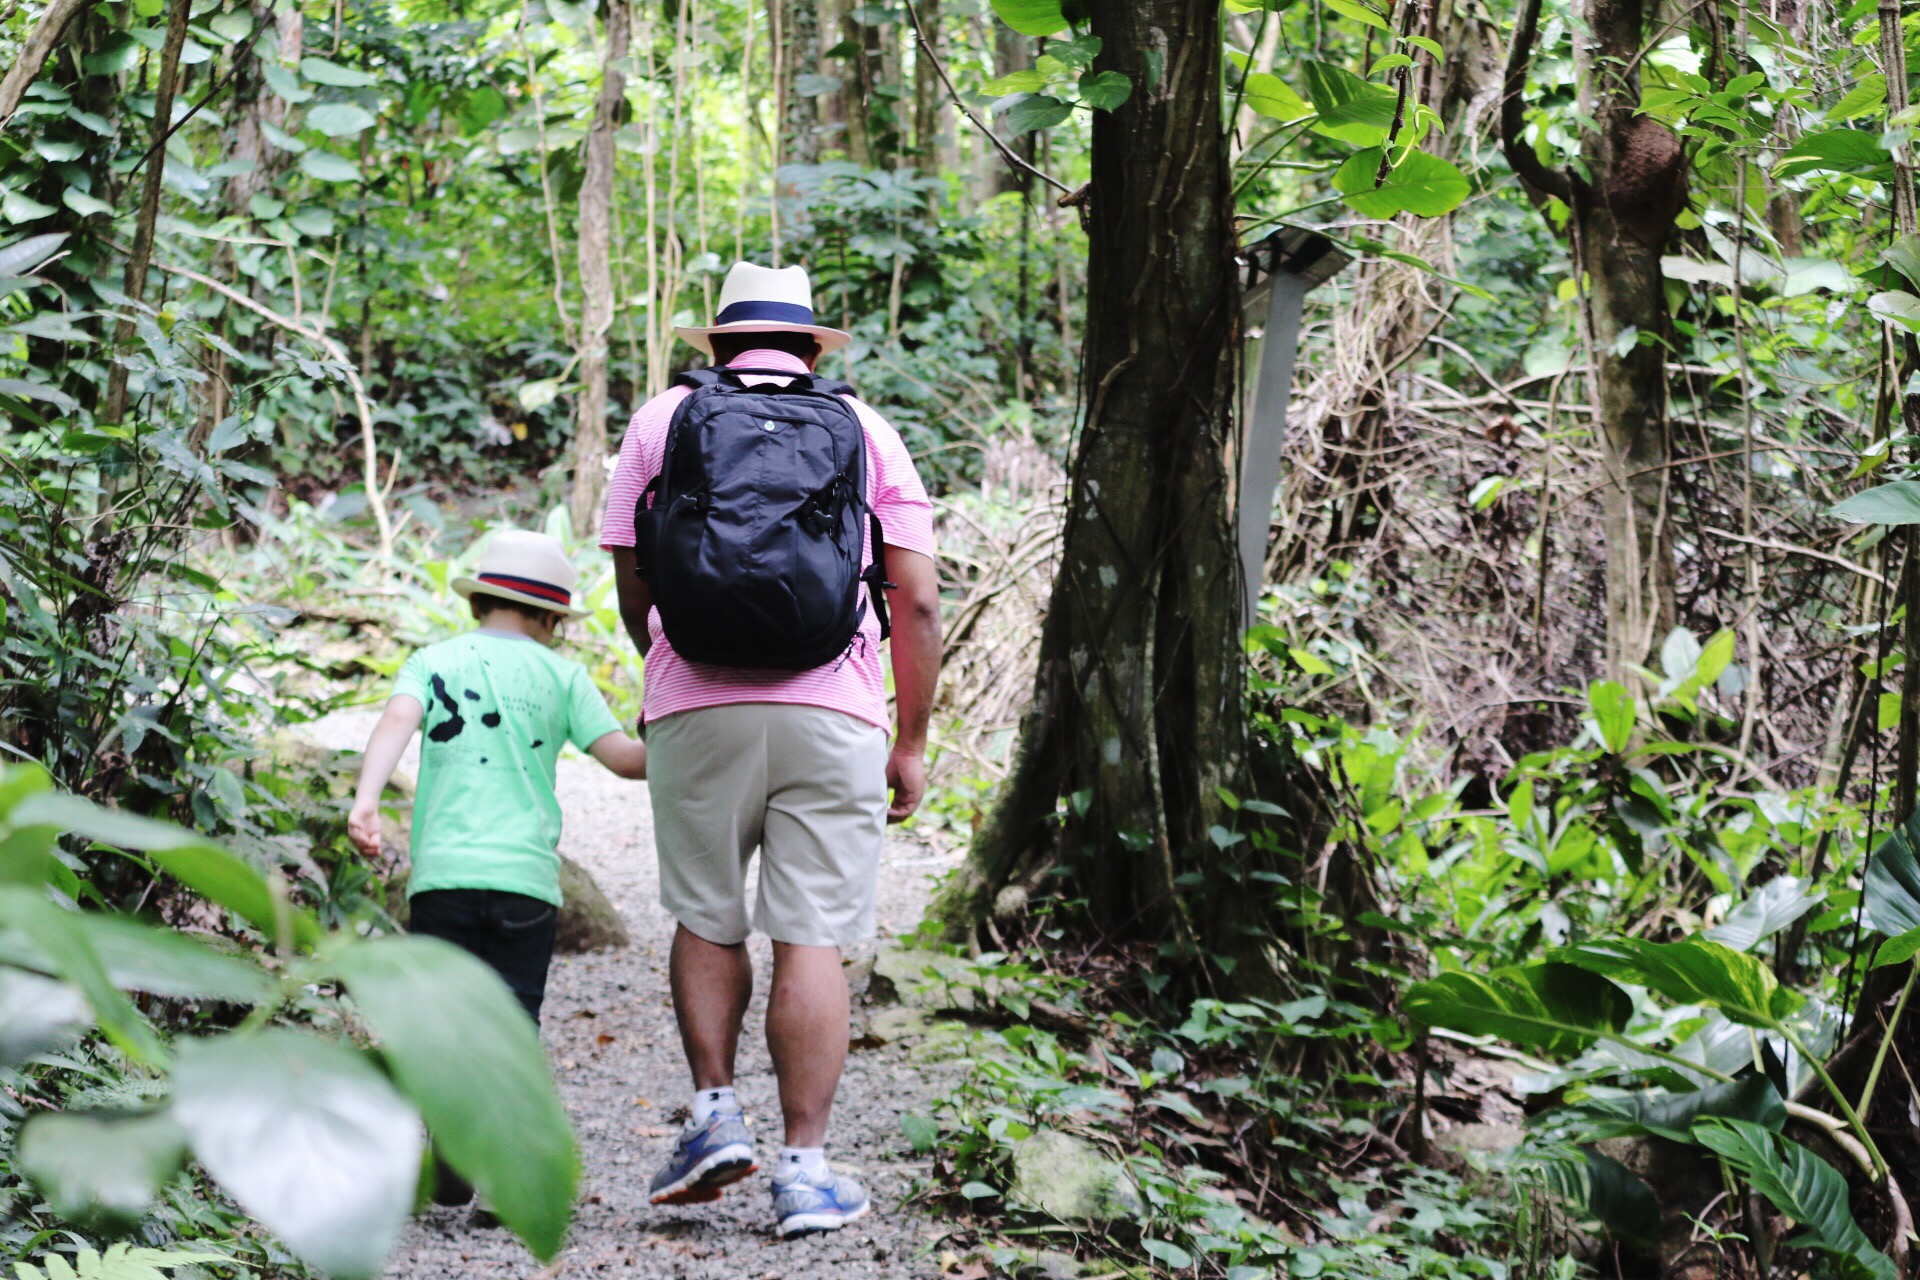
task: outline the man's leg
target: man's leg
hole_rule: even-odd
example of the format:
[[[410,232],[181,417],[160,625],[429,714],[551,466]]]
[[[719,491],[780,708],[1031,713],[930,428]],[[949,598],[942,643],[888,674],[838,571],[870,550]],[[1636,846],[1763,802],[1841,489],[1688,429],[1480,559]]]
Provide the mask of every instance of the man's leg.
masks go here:
[[[697,1091],[733,1085],[738,1042],[752,992],[752,963],[745,944],[723,945],[707,941],[681,925],[676,928],[670,955],[670,987],[684,1051]]]
[[[776,941],[766,1029],[785,1123],[785,1145],[793,1149],[822,1147],[849,1044],[850,1010],[849,990],[838,947],[793,945]]]

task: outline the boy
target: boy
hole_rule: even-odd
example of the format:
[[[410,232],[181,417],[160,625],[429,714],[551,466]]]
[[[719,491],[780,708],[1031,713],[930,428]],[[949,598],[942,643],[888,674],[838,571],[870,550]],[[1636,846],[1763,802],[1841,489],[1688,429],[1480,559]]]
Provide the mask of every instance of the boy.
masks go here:
[[[555,791],[556,760],[564,742],[573,741],[622,778],[646,778],[647,747],[624,733],[584,668],[549,651],[559,624],[585,615],[571,606],[575,573],[557,539],[532,532],[504,531],[493,537],[475,577],[455,580],[454,591],[468,601],[478,629],[417,651],[408,659],[366,748],[348,826],[352,841],[371,859],[380,851],[379,797],[416,729],[425,728],[412,827],[409,893],[410,932],[452,941],[495,969],[537,1023],[542,1005],[561,901],[558,851],[562,815]]]

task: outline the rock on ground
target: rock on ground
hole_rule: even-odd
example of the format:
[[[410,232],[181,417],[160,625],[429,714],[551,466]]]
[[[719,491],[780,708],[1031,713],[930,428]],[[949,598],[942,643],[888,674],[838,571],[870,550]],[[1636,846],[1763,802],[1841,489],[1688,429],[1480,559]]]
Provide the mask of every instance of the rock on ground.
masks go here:
[[[864,1176],[876,1206],[870,1218],[837,1234],[787,1244],[774,1239],[765,1175],[741,1183],[716,1204],[656,1210],[647,1204],[647,1181],[667,1153],[691,1092],[668,1000],[666,965],[672,922],[658,906],[651,814],[645,785],[617,779],[590,759],[569,755],[559,765],[559,792],[566,820],[561,849],[591,873],[632,934],[630,947],[555,959],[541,1031],[584,1152],[583,1202],[557,1272],[542,1266],[504,1230],[473,1227],[467,1210],[433,1209],[410,1225],[386,1272],[387,1280],[525,1280],[545,1276],[680,1280],[799,1280],[937,1276],[938,1265],[923,1254],[942,1229],[900,1202],[930,1168],[907,1147],[898,1121],[904,1112],[925,1110],[954,1083],[957,1068],[917,1049],[911,1034],[893,1038],[862,1031],[840,1089],[829,1147],[835,1163]],[[762,1030],[771,946],[757,935],[750,946],[756,965],[756,995],[741,1050],[737,1086],[767,1162],[780,1140],[775,1084]],[[879,912],[883,936],[906,934],[919,922],[932,880],[950,869],[956,859],[905,839],[892,839],[883,860]],[[311,735],[329,747],[359,749],[376,716],[365,712],[335,715],[313,726]],[[856,972],[870,964],[875,946],[848,958]],[[412,752],[401,768],[418,769]]]

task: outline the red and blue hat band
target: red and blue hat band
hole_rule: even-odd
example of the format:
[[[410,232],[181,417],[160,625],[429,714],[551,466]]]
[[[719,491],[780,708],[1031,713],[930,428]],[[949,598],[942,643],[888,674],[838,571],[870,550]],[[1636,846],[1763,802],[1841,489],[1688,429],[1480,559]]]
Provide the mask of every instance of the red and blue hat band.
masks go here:
[[[795,304],[758,300],[744,300],[724,307],[716,316],[715,321],[718,326],[747,322],[767,322],[815,326],[815,314],[811,308]]]
[[[504,574],[483,572],[477,575],[477,581],[484,584],[515,591],[555,603],[564,608],[571,608],[571,592],[556,585],[533,579]]]

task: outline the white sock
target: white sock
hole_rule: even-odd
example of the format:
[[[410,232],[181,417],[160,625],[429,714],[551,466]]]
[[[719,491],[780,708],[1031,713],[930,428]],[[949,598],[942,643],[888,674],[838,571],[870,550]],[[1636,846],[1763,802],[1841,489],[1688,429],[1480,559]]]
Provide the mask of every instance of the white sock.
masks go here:
[[[694,1125],[703,1124],[715,1114],[721,1112],[736,1113],[742,1110],[736,1098],[735,1090],[731,1085],[709,1089],[699,1090],[694,1094],[691,1109],[691,1120]]]
[[[824,1147],[811,1147],[805,1148],[782,1146],[778,1153],[773,1172],[774,1179],[784,1182],[803,1174],[811,1177],[823,1175],[829,1170]]]

